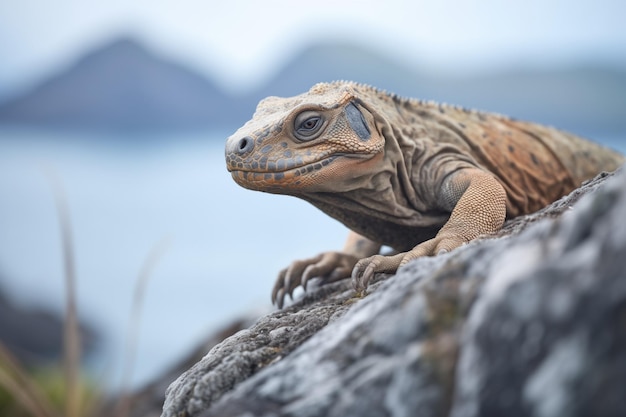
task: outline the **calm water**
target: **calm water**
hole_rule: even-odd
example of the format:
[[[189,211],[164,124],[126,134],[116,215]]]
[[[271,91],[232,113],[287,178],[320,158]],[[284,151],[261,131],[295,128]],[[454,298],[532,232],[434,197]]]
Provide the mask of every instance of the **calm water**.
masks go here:
[[[65,187],[73,226],[78,279],[79,314],[102,333],[103,343],[95,361],[109,369],[109,384],[114,389],[118,383],[134,286],[141,267],[151,248],[164,239],[171,239],[169,249],[157,263],[148,286],[142,311],[134,386],[142,384],[174,363],[208,334],[239,314],[260,307],[270,307],[269,294],[277,272],[294,259],[313,255],[324,250],[341,248],[347,231],[344,227],[298,199],[243,190],[234,183],[225,168],[222,148],[227,132],[174,138],[156,145],[123,145],[125,138],[78,138],[35,132],[0,131],[0,284],[17,302],[61,310],[64,296],[62,259],[59,230],[52,191],[46,172],[55,171]],[[605,139],[604,143],[626,152],[626,141]]]
[[[192,349],[202,338],[242,312],[261,307],[269,307],[270,290],[277,272],[295,258],[311,256],[323,250],[341,248],[346,234],[344,227],[307,204],[294,198],[265,194],[242,189],[233,182],[225,168],[223,153],[224,134],[177,138],[157,146],[123,146],[120,137],[107,142],[39,133],[0,131],[0,284],[16,301],[26,305],[40,305],[58,310],[62,309],[64,296],[62,254],[53,194],[46,172],[55,171],[61,179],[67,195],[74,233],[78,281],[79,314],[102,333],[105,340],[95,361],[113,370],[108,378],[113,389],[118,383],[134,286],[141,267],[152,247],[164,239],[171,239],[168,249],[156,265],[148,286],[142,311],[135,385],[148,381]]]

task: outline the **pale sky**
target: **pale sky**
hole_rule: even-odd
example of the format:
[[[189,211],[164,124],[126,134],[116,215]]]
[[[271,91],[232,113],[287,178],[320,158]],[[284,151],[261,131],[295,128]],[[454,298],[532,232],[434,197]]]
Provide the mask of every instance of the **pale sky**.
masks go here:
[[[318,39],[333,39],[340,36],[386,52],[393,57],[436,70],[466,72],[497,69],[504,66],[544,66],[565,65],[592,59],[626,66],[626,2],[622,0],[527,0],[523,1],[495,0],[401,0],[357,1],[321,0],[304,2],[280,0],[266,1],[243,0],[217,1],[182,0],[172,1],[144,0],[112,0],[93,2],[74,0],[0,0],[0,95],[32,82],[72,62],[81,52],[118,34],[132,34],[157,51],[171,56],[213,77],[232,90],[244,90],[262,81],[283,64],[290,54],[306,43]]]

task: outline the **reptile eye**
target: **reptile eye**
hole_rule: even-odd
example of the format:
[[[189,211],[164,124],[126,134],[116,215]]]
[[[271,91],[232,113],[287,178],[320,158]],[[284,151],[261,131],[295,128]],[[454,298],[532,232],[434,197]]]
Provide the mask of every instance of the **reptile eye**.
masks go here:
[[[295,134],[298,139],[306,141],[314,139],[321,130],[324,123],[324,119],[320,113],[316,111],[304,111],[295,118],[294,125]]]

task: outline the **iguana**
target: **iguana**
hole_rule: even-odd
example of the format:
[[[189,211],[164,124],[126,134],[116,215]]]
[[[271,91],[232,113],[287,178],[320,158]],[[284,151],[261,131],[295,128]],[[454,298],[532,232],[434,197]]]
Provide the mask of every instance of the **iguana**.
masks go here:
[[[305,93],[291,98],[268,97],[259,103],[252,119],[226,140],[226,166],[238,184],[249,189],[296,196],[309,202],[351,229],[343,251],[323,253],[310,259],[296,261],[280,272],[272,293],[272,301],[282,308],[285,296],[301,285],[305,288],[310,278],[319,277],[325,283],[351,277],[356,291],[364,291],[375,272],[391,272],[415,258],[449,251],[481,235],[496,232],[506,219],[535,211],[556,200],[603,170],[615,170],[625,161],[623,156],[599,145],[553,128],[512,119],[505,116],[401,97],[370,86],[351,82],[318,83]],[[378,255],[383,244],[399,252],[391,256]]]

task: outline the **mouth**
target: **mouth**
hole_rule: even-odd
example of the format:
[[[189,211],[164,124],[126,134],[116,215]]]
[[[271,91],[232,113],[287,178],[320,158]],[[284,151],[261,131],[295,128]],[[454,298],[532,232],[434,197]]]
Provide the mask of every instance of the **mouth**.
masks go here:
[[[282,164],[266,164],[267,169],[262,171],[258,169],[249,169],[248,167],[232,166],[227,167],[232,177],[238,184],[246,188],[265,191],[282,190],[286,188],[291,188],[298,189],[306,187],[318,181],[318,178],[328,176],[327,171],[337,172],[337,168],[324,169],[334,163],[339,159],[350,159],[357,163],[364,160],[370,159],[372,155],[335,154],[312,162],[302,164],[302,160],[293,160],[292,164],[288,163]]]
[[[296,180],[300,176],[318,171],[329,165],[341,155],[333,155],[317,161],[305,164],[294,166],[298,162],[302,163],[302,160],[296,160],[291,163],[282,164],[271,163],[266,165],[268,169],[263,171],[256,169],[249,169],[237,167],[227,167],[231,174],[236,181],[241,180],[248,182],[275,182]]]

